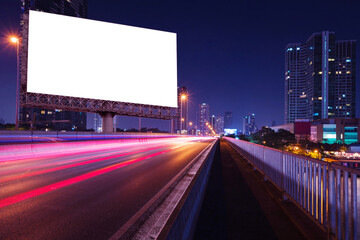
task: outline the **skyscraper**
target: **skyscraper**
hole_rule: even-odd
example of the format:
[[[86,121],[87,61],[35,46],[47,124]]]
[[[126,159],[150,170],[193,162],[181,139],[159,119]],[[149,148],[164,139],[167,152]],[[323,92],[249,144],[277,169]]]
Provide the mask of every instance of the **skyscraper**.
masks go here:
[[[81,17],[83,18],[87,16],[87,0],[32,0],[21,0],[22,7],[21,5],[21,7],[22,13],[26,13],[30,10],[42,11],[44,12],[60,14],[70,16],[77,17]]]
[[[243,134],[245,135],[249,135],[253,134],[257,131],[257,127],[255,123],[255,115],[254,113],[250,113],[244,117],[243,120]]]
[[[215,123],[216,119],[215,115],[211,115],[209,119],[209,123],[214,130],[215,128]]]
[[[292,43],[287,45],[285,51],[285,123],[290,123],[295,122],[295,119],[307,119],[311,120],[342,117],[355,117],[355,48],[356,44],[355,41],[335,41],[335,33],[327,31],[317,33],[313,33],[305,43]]]
[[[215,119],[215,126],[214,128],[216,133],[219,134],[223,132],[224,132],[224,117],[219,115],[220,116],[216,116]]]
[[[232,128],[232,112],[230,111],[226,111],[224,114],[224,128]]]
[[[63,111],[60,109],[47,109],[37,108],[21,107],[19,113],[20,126],[29,126],[31,125],[37,129],[71,130],[86,130],[86,113],[82,112]],[[20,25],[21,31],[23,34],[24,22],[24,16],[31,10],[60,14],[76,17],[87,17],[87,0],[70,0],[72,1],[64,0],[21,0],[21,18]],[[26,63],[27,54],[27,50],[22,44],[20,54],[20,64]],[[23,41],[27,41],[27,38],[22,37]]]
[[[200,134],[204,135],[209,132],[208,129],[207,125],[205,124],[209,122],[209,105],[207,103],[203,103],[199,105],[199,126]]]
[[[356,101],[355,97],[356,89],[355,90],[356,84],[356,41],[351,40],[347,41],[336,41],[335,62],[335,104],[335,118],[355,118]]]

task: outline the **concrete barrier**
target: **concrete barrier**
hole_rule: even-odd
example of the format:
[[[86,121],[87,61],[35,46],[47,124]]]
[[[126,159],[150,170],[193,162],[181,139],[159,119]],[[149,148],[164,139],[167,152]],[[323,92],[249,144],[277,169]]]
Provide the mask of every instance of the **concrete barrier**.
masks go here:
[[[165,238],[170,240],[185,239],[192,239],[194,234],[204,197],[206,191],[215,152],[218,146],[219,141],[217,141],[199,170],[196,174],[191,183],[187,191],[174,211],[173,210],[172,216],[166,224],[159,236],[160,239]]]

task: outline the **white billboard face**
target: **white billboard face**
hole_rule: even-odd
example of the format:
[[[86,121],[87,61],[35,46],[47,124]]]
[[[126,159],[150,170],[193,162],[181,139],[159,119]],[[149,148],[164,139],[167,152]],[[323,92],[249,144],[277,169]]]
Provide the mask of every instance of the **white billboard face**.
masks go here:
[[[34,11],[30,11],[29,24],[27,92],[96,99],[171,107],[177,107],[177,69],[176,34],[172,33],[78,18]]]

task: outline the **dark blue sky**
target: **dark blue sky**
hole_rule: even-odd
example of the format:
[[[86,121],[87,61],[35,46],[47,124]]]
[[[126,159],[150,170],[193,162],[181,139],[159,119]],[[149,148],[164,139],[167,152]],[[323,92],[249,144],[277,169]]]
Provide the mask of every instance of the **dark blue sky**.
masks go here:
[[[270,125],[272,120],[282,125],[284,114],[284,51],[286,43],[303,42],[313,33],[325,30],[335,31],[337,40],[360,39],[360,2],[355,0],[329,1],[258,1],[252,0],[204,1],[156,0],[152,1],[122,0],[89,0],[88,18],[98,20],[155,29],[178,33],[178,85],[188,87],[190,94],[190,120],[195,121],[195,115],[198,110],[198,104],[205,102],[210,105],[210,112],[214,114],[222,114],[226,111],[233,111],[233,126],[241,129],[243,116],[250,112],[255,112],[257,126]],[[14,122],[15,109],[16,49],[10,46],[2,39],[0,49],[0,117],[7,122]],[[0,0],[0,32],[3,39],[7,33],[16,31],[19,21],[19,12],[20,0]],[[141,126],[158,127],[165,130],[169,129],[169,121],[151,120],[144,119]],[[120,122],[122,128],[138,127],[138,119],[121,117]],[[360,47],[357,48],[358,90],[360,69],[359,65]],[[359,117],[360,97],[358,93],[357,100],[357,117]]]

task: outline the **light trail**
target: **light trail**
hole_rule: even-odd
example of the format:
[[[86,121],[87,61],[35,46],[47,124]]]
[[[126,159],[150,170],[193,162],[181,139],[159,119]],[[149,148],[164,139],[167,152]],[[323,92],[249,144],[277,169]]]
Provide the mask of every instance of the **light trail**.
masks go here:
[[[13,161],[40,160],[46,160],[52,157],[63,157],[70,156],[74,154],[79,154],[94,153],[97,151],[103,151],[122,148],[131,147],[137,146],[145,144],[160,144],[164,142],[165,139],[168,144],[189,141],[194,139],[198,140],[201,138],[189,137],[186,138],[153,139],[150,139],[146,142],[138,142],[139,139],[113,140],[98,140],[82,142],[48,143],[34,144],[14,145],[10,145],[0,146],[0,164],[8,163]]]
[[[82,175],[65,180],[52,184],[32,190],[22,193],[9,197],[0,200],[0,208],[1,208],[17,203],[36,196],[58,189],[80,182],[103,174],[124,167],[147,159],[153,157],[172,151],[174,149],[168,149],[163,151],[162,151],[148,155],[138,158],[119,163],[109,166],[96,170],[90,172]]]
[[[27,177],[34,176],[46,173],[62,170],[75,167],[82,166],[88,164],[104,161],[117,158],[126,156],[139,153],[146,151],[151,151],[163,148],[165,147],[155,147],[153,148],[149,148],[136,151],[129,152],[98,158],[82,162],[78,162],[91,158],[88,156],[89,157],[84,157],[80,159],[77,159],[77,163],[75,163],[67,165],[57,167],[38,171],[30,173],[28,173],[24,175],[16,176],[4,179],[0,179],[0,183],[7,182],[9,181],[22,179]],[[13,170],[16,172],[20,172],[23,170]],[[47,166],[53,166],[54,164],[50,165]],[[9,173],[1,173],[4,174],[4,175]],[[103,154],[106,155],[110,155],[108,154]]]

